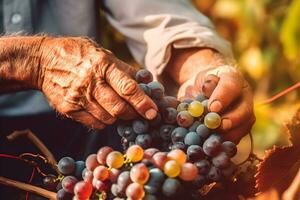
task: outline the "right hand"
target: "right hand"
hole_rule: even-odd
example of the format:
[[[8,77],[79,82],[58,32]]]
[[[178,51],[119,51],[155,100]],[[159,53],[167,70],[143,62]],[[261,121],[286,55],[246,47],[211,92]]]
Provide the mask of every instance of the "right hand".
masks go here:
[[[157,111],[157,107],[153,101],[141,90],[133,78],[135,70],[115,57],[112,53],[99,47],[91,41],[85,38],[75,37],[69,38],[45,38],[41,45],[41,53],[39,70],[38,87],[47,97],[51,105],[60,113],[66,116],[82,123],[89,127],[93,128],[102,129],[106,125],[111,124],[118,118],[129,119],[133,118],[138,114],[148,119],[153,119],[156,115]]]

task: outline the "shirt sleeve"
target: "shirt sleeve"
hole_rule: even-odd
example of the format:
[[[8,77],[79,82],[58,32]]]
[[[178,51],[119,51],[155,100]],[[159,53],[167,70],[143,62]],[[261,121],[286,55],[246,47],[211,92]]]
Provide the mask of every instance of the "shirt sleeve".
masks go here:
[[[108,11],[107,18],[112,25],[126,37],[126,41],[131,52],[135,59],[140,63],[146,66],[154,75],[159,76],[168,62],[171,56],[171,47],[175,48],[206,47],[214,49],[223,55],[229,60],[233,60],[233,58],[230,44],[218,35],[209,19],[194,8],[189,1],[185,0],[106,0],[105,5]]]

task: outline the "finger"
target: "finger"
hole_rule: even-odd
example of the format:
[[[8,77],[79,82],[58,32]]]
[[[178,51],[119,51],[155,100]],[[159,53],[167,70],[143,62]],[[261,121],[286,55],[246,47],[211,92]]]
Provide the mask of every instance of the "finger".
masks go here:
[[[232,71],[226,71],[222,73],[219,74],[219,81],[216,87],[212,93],[209,99],[208,106],[209,104],[209,110],[215,112],[222,112],[236,99],[241,95],[242,88],[244,83],[243,79],[239,73],[235,70],[230,70]]]
[[[234,102],[234,106],[222,116],[222,124],[220,129],[223,131],[227,131],[238,126],[243,126],[246,122],[250,122],[254,125],[255,117],[253,111],[252,93],[248,89],[244,89],[243,92],[244,93],[242,97],[238,103]]]
[[[90,113],[94,117],[103,123],[109,125],[113,124],[116,120],[116,118],[111,115],[100,105],[99,105],[97,101],[93,99],[91,99],[86,105],[85,107],[86,111]]]
[[[89,113],[83,110],[78,110],[80,111],[75,111],[71,113],[70,112],[67,116],[72,119],[85,125],[88,127],[95,129],[101,129],[105,128],[105,125],[92,115]]]
[[[245,122],[247,123],[243,126],[240,126],[233,129],[228,132],[222,134],[224,141],[231,141],[235,143],[236,144],[238,144],[242,138],[250,132],[252,124],[249,122]]]
[[[136,72],[139,70],[125,63],[120,60],[118,60],[117,63],[117,67],[122,71],[129,75],[130,77],[134,79],[136,75]]]
[[[108,67],[108,68],[105,75],[106,79],[106,80],[112,88],[136,110],[139,114],[145,118],[149,119],[153,119],[156,115],[158,110],[156,105],[155,104],[143,91],[138,85],[137,82],[136,82],[125,73],[119,69],[115,66],[115,62]]]
[[[136,113],[134,109],[123,99],[108,85],[105,83],[98,83],[95,90],[94,95],[94,96],[96,100],[112,117],[116,118],[127,119],[131,119],[135,118],[137,114]]]

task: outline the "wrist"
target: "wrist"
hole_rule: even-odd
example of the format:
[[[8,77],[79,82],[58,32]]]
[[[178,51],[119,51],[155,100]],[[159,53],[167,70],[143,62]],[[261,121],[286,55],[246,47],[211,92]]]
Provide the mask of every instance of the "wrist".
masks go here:
[[[38,89],[38,85],[40,69],[40,50],[41,44],[45,37],[40,36],[36,37],[20,36],[12,36],[10,37],[4,37],[0,38],[0,75],[1,79],[0,86],[0,92],[5,92],[21,90],[28,89]]]
[[[187,49],[173,49],[171,58],[166,68],[166,72],[170,74],[174,81],[181,85],[181,84],[185,82],[191,78],[198,73],[210,70],[215,68],[221,65],[226,65],[227,63],[222,55],[216,51],[212,49],[208,48],[189,48]]]

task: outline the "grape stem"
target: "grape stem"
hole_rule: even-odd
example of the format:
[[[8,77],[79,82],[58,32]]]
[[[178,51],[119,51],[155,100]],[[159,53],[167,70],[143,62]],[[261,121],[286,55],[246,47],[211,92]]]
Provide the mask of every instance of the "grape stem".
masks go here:
[[[300,88],[300,82],[297,83],[291,86],[277,94],[270,98],[263,101],[258,104],[259,106],[269,104],[285,95],[290,92],[297,89],[298,88]]]
[[[21,182],[13,180],[0,176],[0,184],[1,184],[13,187],[26,191],[37,194],[41,196],[45,197],[51,200],[55,200],[56,198],[56,193],[54,192],[52,192],[42,188]]]
[[[8,135],[7,137],[8,141],[13,141],[18,138],[21,137],[27,137],[42,153],[45,157],[46,157],[47,161],[56,172],[58,172],[57,166],[57,162],[55,158],[51,152],[50,151],[38,137],[30,130],[26,129],[26,130],[19,131],[15,131]]]

